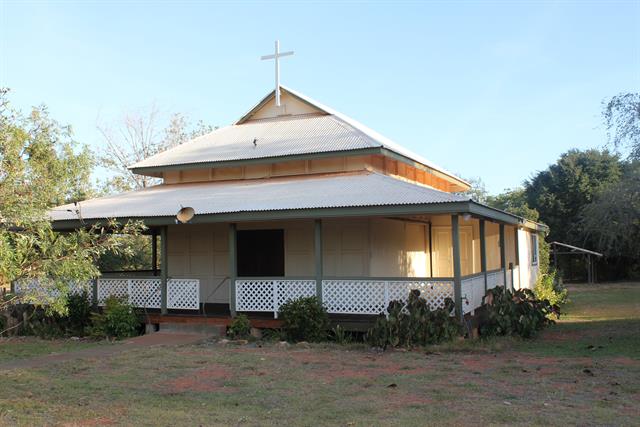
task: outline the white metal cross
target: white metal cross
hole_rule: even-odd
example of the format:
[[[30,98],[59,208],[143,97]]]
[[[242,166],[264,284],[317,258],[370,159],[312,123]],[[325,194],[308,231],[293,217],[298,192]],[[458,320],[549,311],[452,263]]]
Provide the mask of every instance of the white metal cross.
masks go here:
[[[275,65],[275,98],[276,106],[280,107],[280,91],[279,68],[279,59],[280,57],[293,55],[295,53],[293,51],[281,52],[279,50],[279,42],[277,39],[275,42],[275,53],[271,55],[266,55],[261,57],[261,60],[267,60],[274,59]]]

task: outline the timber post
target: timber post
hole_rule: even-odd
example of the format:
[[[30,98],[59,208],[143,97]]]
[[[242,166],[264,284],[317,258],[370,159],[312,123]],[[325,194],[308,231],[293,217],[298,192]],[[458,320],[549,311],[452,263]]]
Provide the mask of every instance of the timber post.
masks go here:
[[[505,236],[505,227],[503,223],[499,223],[499,236],[500,258],[500,265],[503,272],[504,284],[506,290],[507,288],[507,270],[506,259]]]
[[[486,247],[486,243],[485,220],[480,218],[479,222],[480,244],[480,254],[481,272],[483,273],[484,281],[484,290],[486,295],[488,285],[487,270]]]
[[[152,230],[151,238],[152,254],[151,252],[152,258],[151,262],[152,266],[152,272],[153,276],[157,276],[158,272],[157,253],[157,234],[158,234],[156,229]]]
[[[229,230],[228,242],[229,260],[229,306],[231,317],[236,317],[236,289],[237,267],[237,227],[235,223],[229,223]]]
[[[322,304],[322,291],[323,269],[323,252],[322,229],[322,223],[321,219],[316,219],[314,223],[314,243],[315,265],[316,296],[320,304]]]
[[[167,304],[167,293],[168,271],[168,262],[167,249],[168,245],[167,236],[167,226],[163,226],[161,229],[161,314],[165,315],[168,313]]]
[[[92,305],[94,310],[97,310],[98,306],[98,278],[94,278],[91,282],[92,286],[92,292],[91,297]]]
[[[464,311],[462,305],[461,280],[461,270],[460,249],[459,226],[459,219],[458,215],[451,215],[452,235],[453,264],[454,280],[454,297],[456,314],[459,319],[462,320]]]

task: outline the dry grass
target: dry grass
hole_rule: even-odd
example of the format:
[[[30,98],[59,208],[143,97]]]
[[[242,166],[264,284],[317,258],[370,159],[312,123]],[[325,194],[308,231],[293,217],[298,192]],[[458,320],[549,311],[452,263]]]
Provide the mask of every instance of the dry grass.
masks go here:
[[[421,351],[373,353],[360,346],[313,345],[282,348],[275,345],[224,347],[211,342],[188,346],[134,349],[109,358],[68,362],[42,369],[0,372],[0,424],[37,425],[57,424],[68,425],[349,425],[353,426],[390,425],[532,424],[633,425],[640,419],[640,344],[638,338],[640,284],[572,288],[569,315],[534,341],[501,340],[457,343]]]

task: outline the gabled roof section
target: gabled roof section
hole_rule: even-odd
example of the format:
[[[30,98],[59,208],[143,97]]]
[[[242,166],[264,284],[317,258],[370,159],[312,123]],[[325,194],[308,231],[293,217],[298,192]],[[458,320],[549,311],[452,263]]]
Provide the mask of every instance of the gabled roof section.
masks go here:
[[[274,104],[275,90],[271,92],[235,123],[134,164],[130,168],[134,173],[153,174],[159,170],[202,167],[221,167],[252,163],[303,159],[315,156],[342,155],[383,154],[439,173],[463,188],[469,188],[469,183],[351,118],[291,89],[281,86],[283,99],[289,98],[289,110],[285,107],[278,111]]]

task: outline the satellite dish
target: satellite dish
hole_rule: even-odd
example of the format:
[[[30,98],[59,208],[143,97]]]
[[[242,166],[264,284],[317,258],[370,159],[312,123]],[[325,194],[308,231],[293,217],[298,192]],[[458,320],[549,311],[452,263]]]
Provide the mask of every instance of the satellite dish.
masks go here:
[[[183,223],[188,223],[195,215],[195,210],[191,207],[182,207],[178,212],[176,216],[176,222]]]

